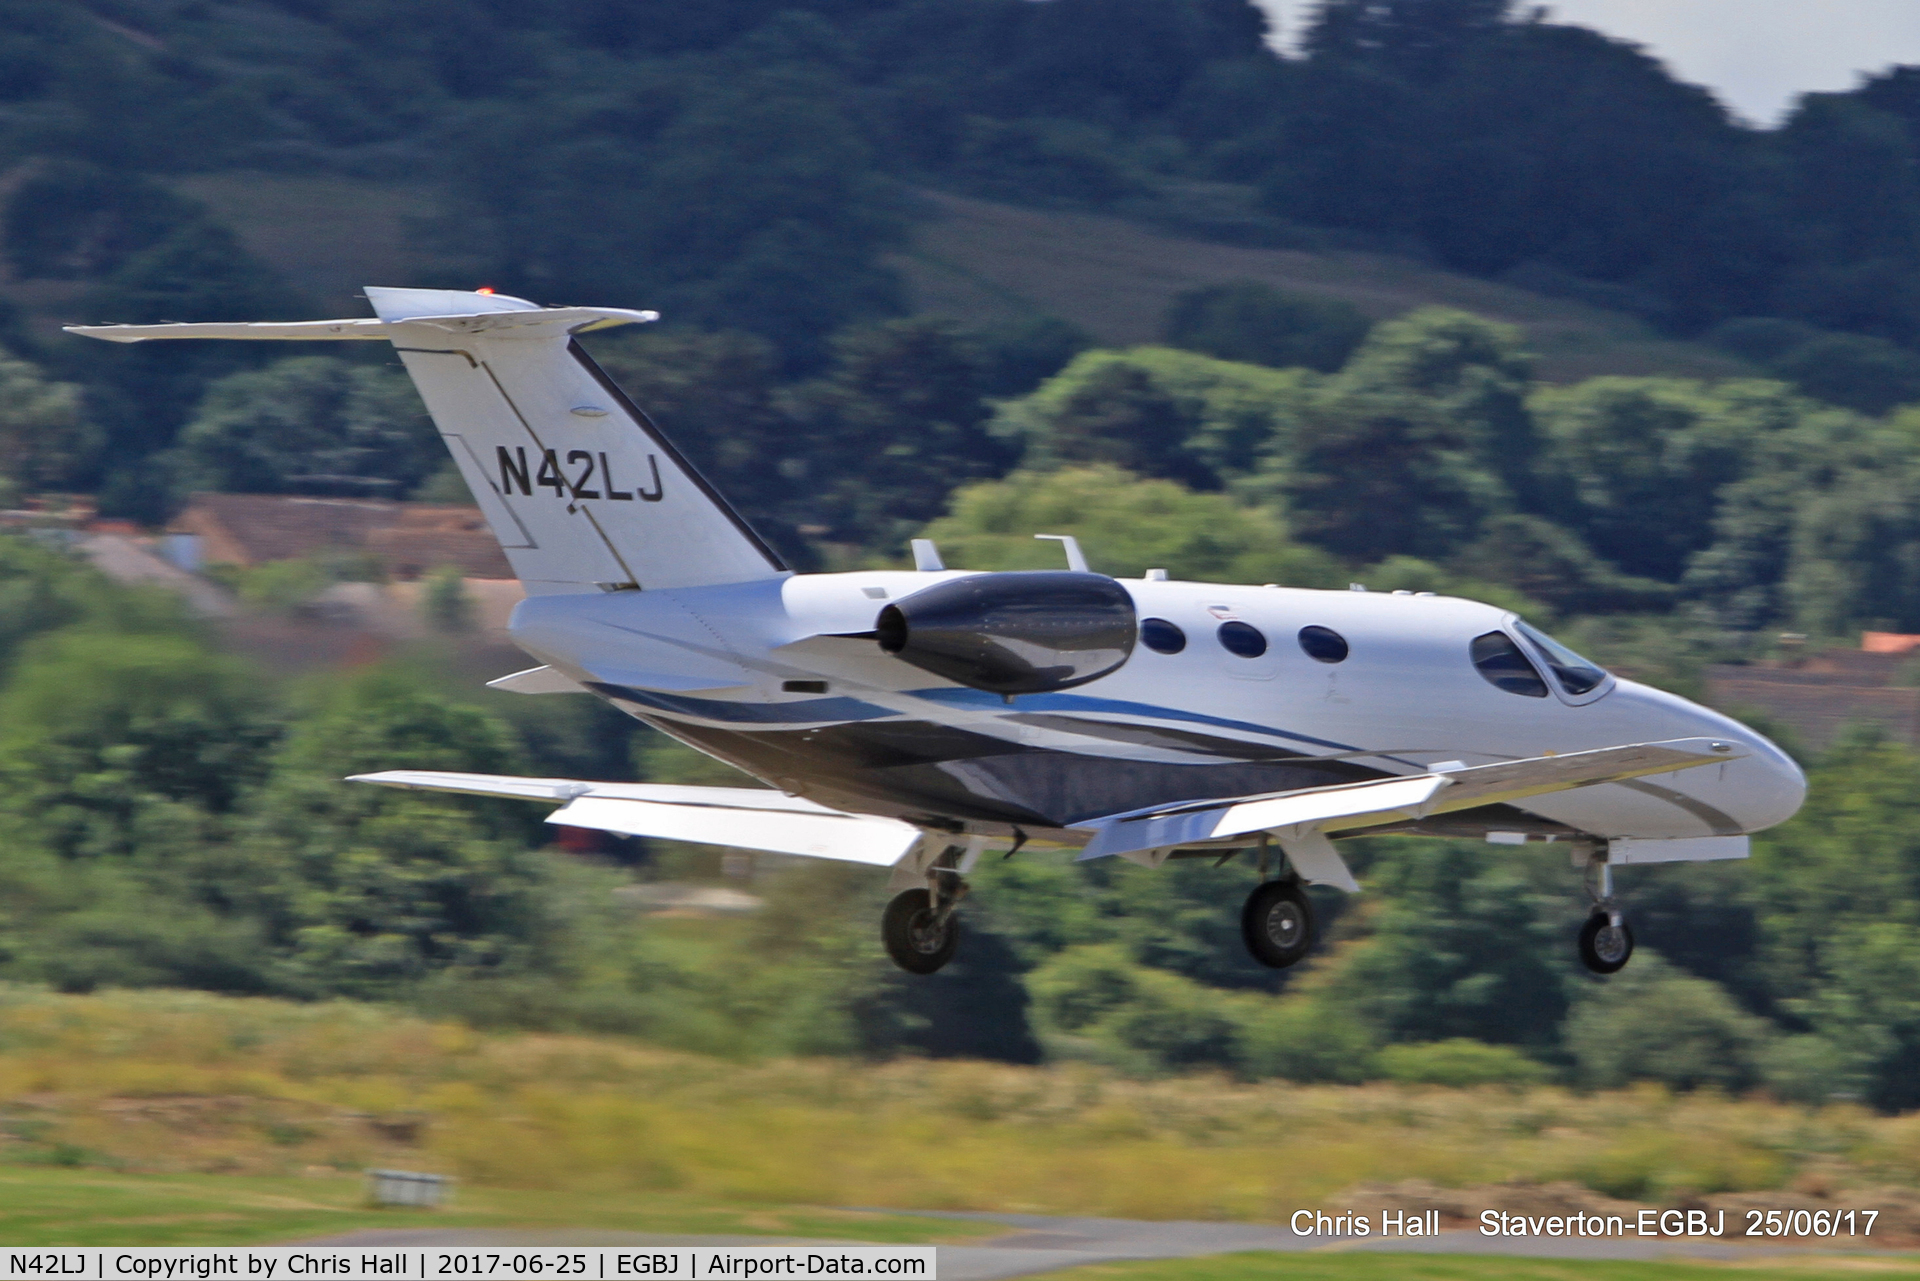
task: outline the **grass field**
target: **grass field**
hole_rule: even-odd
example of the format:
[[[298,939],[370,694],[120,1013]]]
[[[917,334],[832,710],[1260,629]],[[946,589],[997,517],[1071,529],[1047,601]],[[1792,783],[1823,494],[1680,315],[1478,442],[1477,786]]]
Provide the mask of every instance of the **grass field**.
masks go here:
[[[602,1192],[593,1194],[462,1186],[452,1207],[430,1210],[368,1208],[362,1178],[329,1171],[318,1177],[252,1177],[194,1174],[150,1175],[26,1166],[0,1166],[0,1243],[10,1246],[234,1245],[296,1242],[363,1230],[404,1228],[569,1230],[570,1238],[584,1242],[596,1231],[634,1233],[752,1235],[893,1243],[962,1242],[1004,1232],[999,1226],[817,1208],[724,1206],[667,1193]]]
[[[1384,1253],[1318,1251],[1300,1254],[1250,1253],[1197,1259],[1097,1265],[1049,1274],[1050,1281],[1815,1281],[1819,1278],[1920,1278],[1920,1259],[1909,1257],[1767,1257],[1730,1263],[1583,1261]]]
[[[1337,1203],[1359,1183],[1423,1179],[1447,1188],[1562,1181],[1649,1203],[1787,1189],[1795,1196],[1874,1188],[1912,1201],[1920,1178],[1920,1116],[1886,1119],[1846,1105],[1812,1112],[1756,1099],[1669,1095],[1655,1088],[1583,1096],[1552,1088],[1448,1090],[1387,1084],[1347,1087],[1237,1082],[1216,1076],[1136,1081],[1082,1065],[1040,1069],[966,1062],[731,1061],[654,1048],[617,1038],[481,1033],[371,1005],[306,1005],[161,991],[71,996],[0,987],[0,1166],[160,1175],[244,1175],[316,1191],[373,1166],[454,1174],[469,1188],[692,1206],[867,1206],[1276,1222],[1298,1207]]]

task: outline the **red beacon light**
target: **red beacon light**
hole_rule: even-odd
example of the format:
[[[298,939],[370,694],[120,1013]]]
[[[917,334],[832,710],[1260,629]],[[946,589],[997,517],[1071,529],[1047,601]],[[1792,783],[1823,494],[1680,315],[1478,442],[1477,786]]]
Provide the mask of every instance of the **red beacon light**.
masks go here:
[[[492,286],[482,286],[473,291],[481,295],[493,295],[496,291]]]

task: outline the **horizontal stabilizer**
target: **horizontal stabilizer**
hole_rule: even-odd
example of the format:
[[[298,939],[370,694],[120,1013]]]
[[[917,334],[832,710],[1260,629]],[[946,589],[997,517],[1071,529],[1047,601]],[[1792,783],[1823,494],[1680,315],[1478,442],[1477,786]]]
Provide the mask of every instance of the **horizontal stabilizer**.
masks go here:
[[[215,322],[66,326],[65,332],[120,343],[175,339],[208,339],[286,341],[310,340],[331,341],[399,338],[405,335],[405,326],[420,326],[443,333],[497,337],[572,335],[614,326],[658,320],[658,312],[619,309],[563,307],[448,315],[409,317],[395,320],[355,319],[295,322]]]
[[[547,822],[638,836],[685,841],[881,866],[895,865],[922,838],[921,828],[897,819],[837,811],[770,789],[615,783],[444,772],[403,770],[353,776],[349,780],[402,788],[566,803],[548,817]]]
[[[1347,830],[1520,800],[1537,795],[1724,762],[1736,758],[1710,739],[1686,739],[1603,749],[1276,794],[1219,799],[1158,807],[1098,818],[1074,826],[1096,833],[1081,856],[1085,859],[1227,839],[1262,831]]]

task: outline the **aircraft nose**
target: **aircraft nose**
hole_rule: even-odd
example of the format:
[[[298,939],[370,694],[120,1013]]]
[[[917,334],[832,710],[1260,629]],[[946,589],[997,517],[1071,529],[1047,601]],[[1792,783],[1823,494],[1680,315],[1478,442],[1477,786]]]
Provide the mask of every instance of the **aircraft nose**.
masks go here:
[[[1729,764],[1728,771],[1731,795],[1728,799],[1730,816],[1736,819],[1744,832],[1753,833],[1788,821],[1801,808],[1807,793],[1807,780],[1802,767],[1770,740],[1743,725],[1741,736],[1730,736],[1737,749],[1747,752],[1746,758]]]
[[[1675,774],[1669,785],[1717,809],[1743,833],[1757,832],[1787,821],[1799,810],[1807,794],[1807,778],[1797,762],[1763,734],[1733,718],[1665,692],[1623,681],[1621,687],[1650,725],[1664,721],[1665,737],[1705,738],[1732,744],[1734,759],[1719,767],[1708,765]]]

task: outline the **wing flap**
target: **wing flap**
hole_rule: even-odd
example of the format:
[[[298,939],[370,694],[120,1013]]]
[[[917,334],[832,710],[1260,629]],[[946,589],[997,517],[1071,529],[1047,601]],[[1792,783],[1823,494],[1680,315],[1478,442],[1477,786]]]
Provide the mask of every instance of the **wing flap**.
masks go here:
[[[771,789],[616,783],[432,771],[386,771],[347,779],[409,790],[426,790],[564,803],[547,822],[639,836],[688,841],[890,867],[913,848],[923,831],[903,820],[841,812]]]
[[[903,821],[872,816],[828,813],[820,814],[588,797],[573,800],[545,820],[558,825],[583,827],[625,834],[696,842],[880,866],[892,866],[920,840],[921,830]]]

